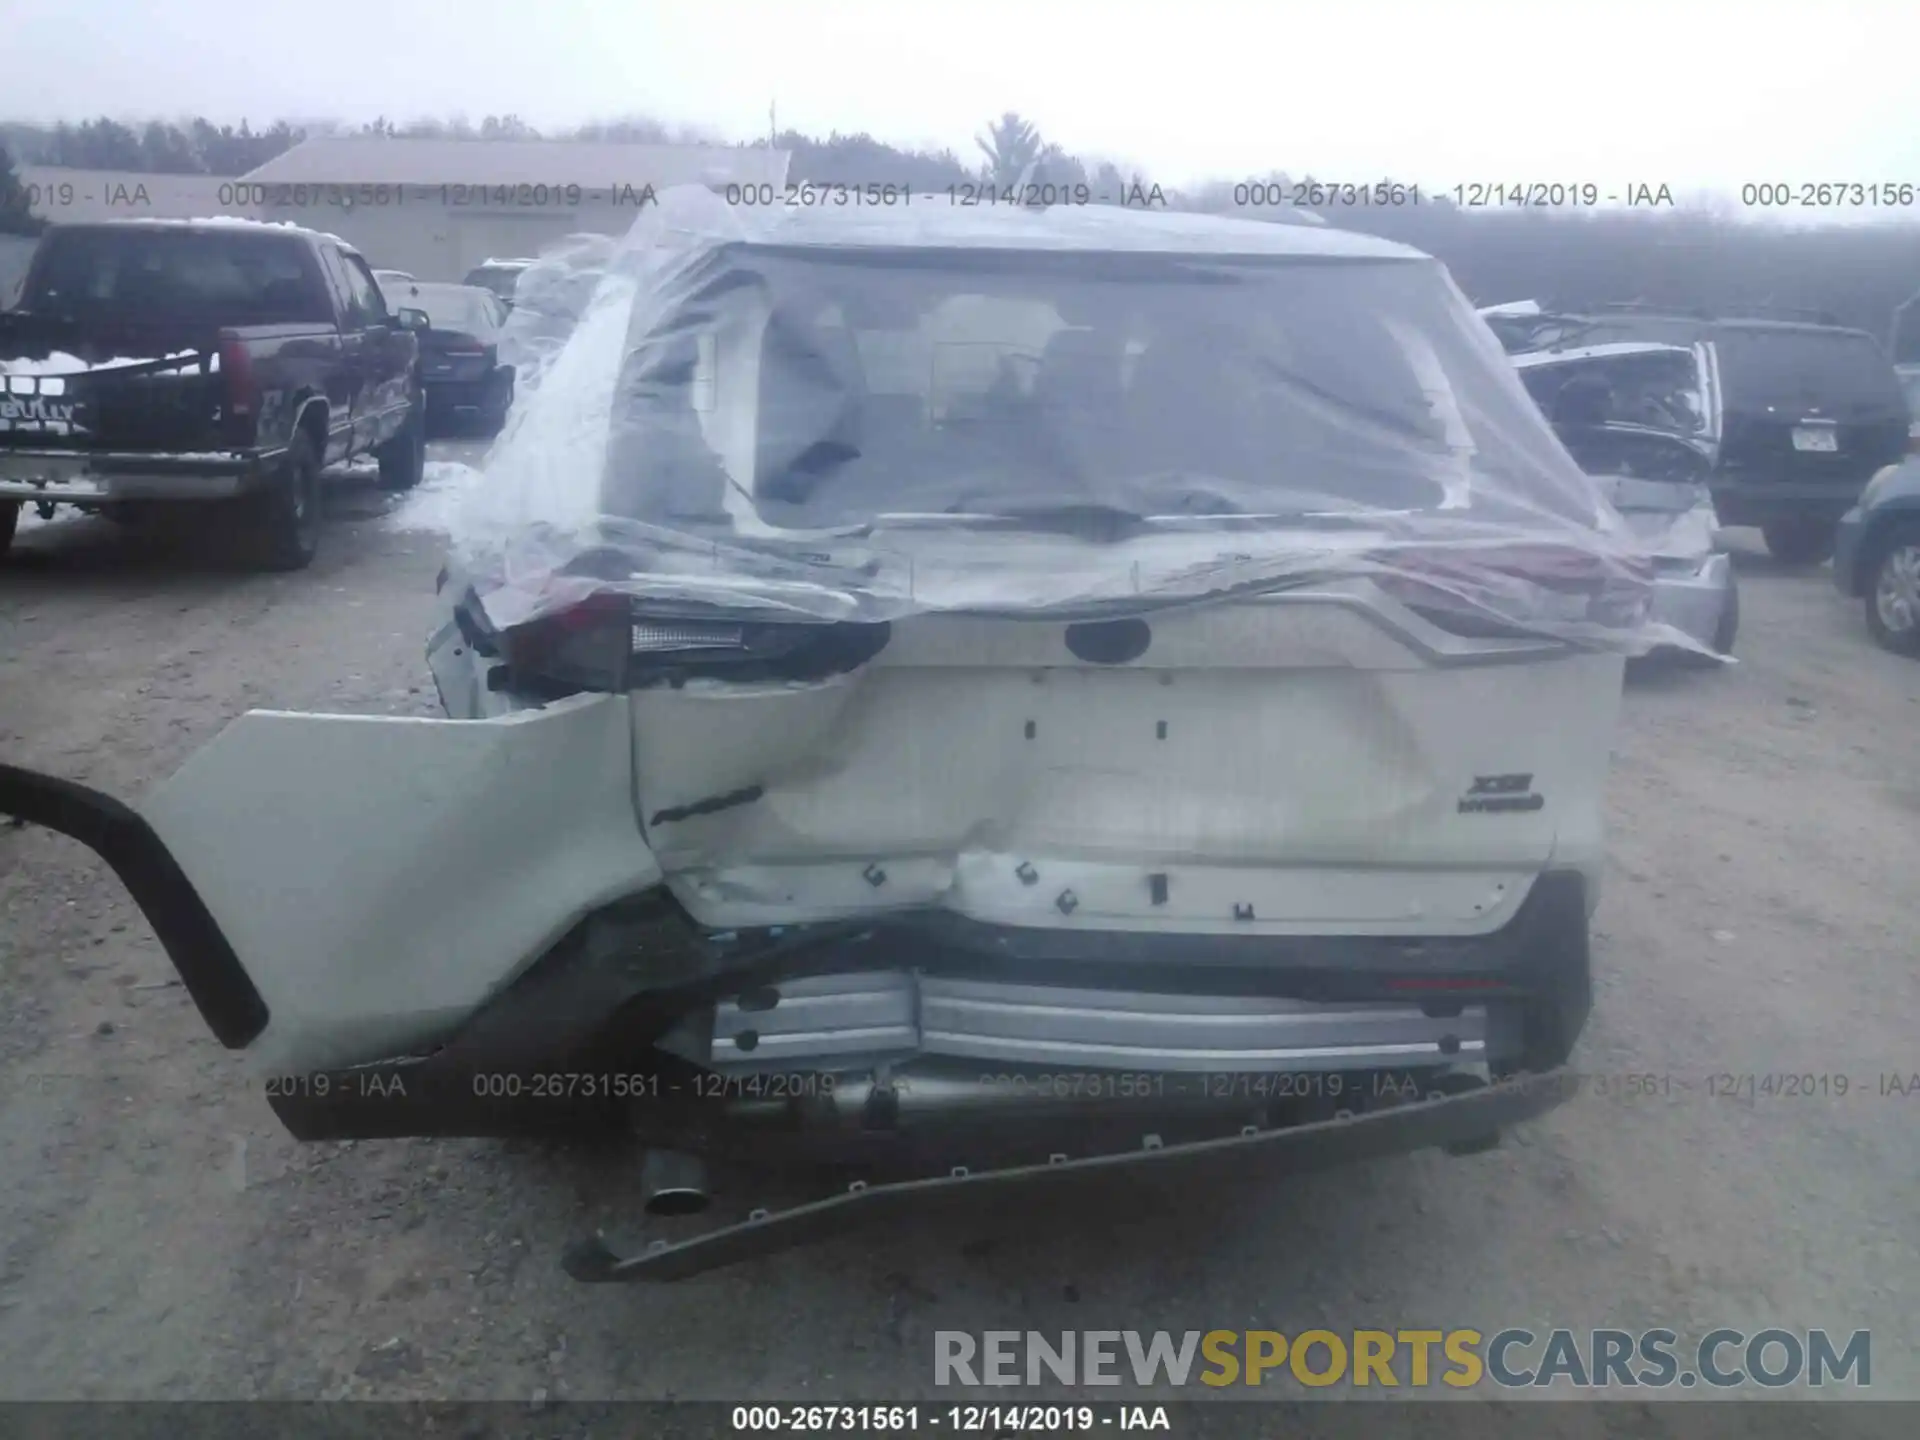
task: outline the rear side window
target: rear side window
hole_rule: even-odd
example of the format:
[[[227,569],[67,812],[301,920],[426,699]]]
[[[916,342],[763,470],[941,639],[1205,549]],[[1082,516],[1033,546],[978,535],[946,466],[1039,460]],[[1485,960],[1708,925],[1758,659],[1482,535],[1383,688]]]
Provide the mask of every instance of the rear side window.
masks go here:
[[[118,317],[187,316],[216,323],[322,322],[331,318],[323,282],[306,246],[297,238],[233,231],[130,227],[55,231],[44,239],[25,305],[34,311],[78,317],[105,312]]]
[[[378,325],[386,323],[390,319],[383,296],[365,265],[354,256],[342,254],[340,258],[345,272],[354,317],[360,325]]]
[[[522,267],[490,267],[485,266],[475,268],[465,277],[464,284],[486,288],[503,300],[513,300],[520,276],[523,272]]]
[[[461,331],[490,339],[504,321],[499,302],[491,292],[472,286],[420,284],[412,287],[405,304],[426,311],[435,329]]]

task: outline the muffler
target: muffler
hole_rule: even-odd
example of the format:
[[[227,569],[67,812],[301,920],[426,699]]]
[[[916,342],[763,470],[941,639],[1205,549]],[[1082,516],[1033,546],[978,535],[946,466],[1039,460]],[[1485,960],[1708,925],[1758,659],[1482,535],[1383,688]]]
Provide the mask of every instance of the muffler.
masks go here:
[[[643,1211],[651,1216],[666,1217],[691,1215],[704,1211],[710,1202],[705,1165],[699,1158],[678,1151],[649,1149],[645,1154],[642,1166]]]

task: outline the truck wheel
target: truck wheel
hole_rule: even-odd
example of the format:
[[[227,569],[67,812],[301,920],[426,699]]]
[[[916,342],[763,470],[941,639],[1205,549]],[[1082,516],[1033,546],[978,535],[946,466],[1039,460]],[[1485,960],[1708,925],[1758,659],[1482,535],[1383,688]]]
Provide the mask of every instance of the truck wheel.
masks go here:
[[[1832,551],[1835,535],[1835,523],[1826,520],[1798,516],[1766,521],[1761,527],[1770,555],[1787,565],[1810,565],[1825,560]]]
[[[1920,524],[1909,522],[1892,528],[1875,548],[1873,557],[1862,569],[1867,581],[1864,603],[1866,623],[1875,642],[1893,653],[1920,658]]]
[[[402,429],[377,451],[380,481],[384,489],[394,492],[408,491],[417,486],[423,476],[425,459],[424,401],[417,398]]]
[[[20,502],[12,502],[0,501],[0,556],[4,555],[10,547],[16,531],[21,507]]]
[[[306,568],[317,555],[322,512],[320,465],[313,443],[304,432],[297,432],[291,442],[279,480],[270,489],[242,501],[242,524],[259,568],[273,571],[291,571]]]

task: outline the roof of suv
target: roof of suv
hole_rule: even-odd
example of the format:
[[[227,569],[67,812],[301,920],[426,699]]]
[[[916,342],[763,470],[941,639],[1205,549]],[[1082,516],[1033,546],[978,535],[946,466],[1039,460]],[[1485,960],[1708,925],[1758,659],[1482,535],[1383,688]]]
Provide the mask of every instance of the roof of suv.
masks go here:
[[[350,242],[336,235],[287,222],[254,220],[242,217],[216,216],[190,219],[129,218],[54,225],[51,231],[88,230],[150,230],[175,232],[184,230],[205,232],[238,231],[298,236],[318,242],[331,243],[344,252],[359,255],[361,251]]]
[[[848,208],[799,205],[731,211],[737,231],[712,234],[713,243],[765,247],[873,249],[1113,252],[1390,260],[1429,260],[1415,248],[1361,233],[1305,223],[1283,223],[1184,211],[1102,204],[1033,207],[960,204],[941,194],[896,206]]]
[[[1529,312],[1491,306],[1481,312],[1504,338],[1521,335],[1534,325],[1545,331],[1562,325],[1578,327],[1583,338],[1596,333],[1612,332],[1625,336],[1670,340],[1676,337],[1709,338],[1714,332],[1737,331],[1758,333],[1848,335],[1879,342],[1867,331],[1822,320],[1778,318],[1746,314],[1725,314],[1645,307],[1539,309]]]

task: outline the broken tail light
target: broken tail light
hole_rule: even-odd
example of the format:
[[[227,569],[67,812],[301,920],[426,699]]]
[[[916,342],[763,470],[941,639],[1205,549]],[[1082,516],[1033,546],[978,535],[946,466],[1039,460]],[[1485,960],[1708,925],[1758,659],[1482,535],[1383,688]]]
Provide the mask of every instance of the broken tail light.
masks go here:
[[[1504,544],[1485,546],[1405,547],[1374,557],[1382,568],[1372,576],[1378,588],[1447,632],[1481,639],[1563,633],[1567,625],[1632,630],[1644,623],[1652,599],[1653,565],[1649,557],[1605,554],[1573,546]]]
[[[506,674],[496,685],[547,690],[557,685],[584,690],[617,691],[655,683],[679,683],[692,678],[732,679],[745,682],[768,679],[809,680],[845,672],[867,662],[887,644],[889,625],[823,622],[774,623],[648,615],[624,595],[602,594],[503,633],[502,651]]]

